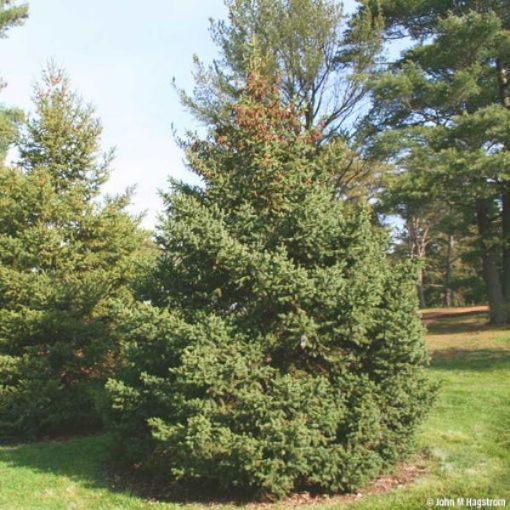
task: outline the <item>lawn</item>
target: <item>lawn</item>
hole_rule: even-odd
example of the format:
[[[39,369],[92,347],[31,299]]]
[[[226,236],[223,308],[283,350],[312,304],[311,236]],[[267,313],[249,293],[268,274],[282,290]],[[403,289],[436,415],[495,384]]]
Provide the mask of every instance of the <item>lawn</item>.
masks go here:
[[[316,502],[315,508],[331,508],[361,510],[410,510],[427,508],[427,500],[439,498],[505,498],[510,506],[510,330],[489,328],[485,325],[487,318],[485,312],[477,310],[472,313],[454,315],[433,313],[423,316],[428,328],[427,343],[432,355],[431,376],[442,383],[440,393],[428,419],[421,428],[418,439],[418,453],[388,481],[389,490],[368,489],[357,496]],[[73,509],[101,510],[114,509],[171,509],[180,507],[190,510],[201,505],[160,502],[139,497],[127,490],[106,470],[110,437],[106,434],[65,440],[0,447],[0,510]],[[295,506],[300,498],[276,506]],[[398,473],[413,473],[413,477],[402,476]]]

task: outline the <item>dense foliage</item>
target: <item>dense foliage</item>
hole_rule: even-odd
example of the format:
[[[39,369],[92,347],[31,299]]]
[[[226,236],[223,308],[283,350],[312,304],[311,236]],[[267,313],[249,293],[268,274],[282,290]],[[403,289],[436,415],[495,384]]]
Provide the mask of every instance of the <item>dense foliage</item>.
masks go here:
[[[488,296],[493,324],[510,321],[510,178],[509,169],[510,83],[510,12],[507,0],[361,0],[356,14],[345,16],[337,0],[225,0],[229,19],[210,24],[220,54],[210,67],[196,59],[194,92],[180,92],[182,102],[204,126],[204,138],[192,134],[180,140],[190,168],[202,179],[199,187],[173,181],[157,233],[157,253],[136,219],[128,215],[129,192],[112,198],[101,195],[113,154],[100,152],[101,127],[93,111],[72,92],[64,75],[50,66],[35,94],[35,115],[25,122],[20,110],[0,108],[0,434],[45,434],[99,425],[103,410],[116,438],[118,456],[169,481],[201,484],[279,497],[298,489],[332,492],[355,490],[411,452],[415,428],[430,405],[433,392],[422,371],[427,361],[417,307],[485,302]],[[10,0],[0,0],[0,37],[27,17],[27,6]],[[404,39],[404,50],[396,62],[382,60],[382,47]],[[6,162],[7,152],[15,143],[17,162]],[[392,224],[391,239],[380,225]]]
[[[17,167],[0,169],[0,337],[0,431],[4,434],[37,434],[85,427],[98,423],[93,394],[99,390],[115,365],[118,351],[115,333],[115,310],[131,299],[129,285],[136,277],[136,260],[144,241],[144,235],[125,210],[129,197],[121,196],[100,202],[98,196],[101,184],[107,178],[109,158],[102,159],[99,150],[100,125],[89,108],[70,90],[66,78],[57,70],[50,68],[36,92],[36,115],[27,125],[19,145],[20,161]]]
[[[386,32],[389,37],[411,38],[412,44],[398,61],[379,77],[375,89],[372,119],[382,133],[378,142],[397,162],[399,176],[406,170],[414,182],[414,188],[424,187],[427,191],[423,199],[436,211],[441,208],[446,211],[444,219],[461,218],[460,224],[469,228],[452,233],[452,220],[446,234],[469,237],[476,229],[479,273],[484,279],[493,323],[507,323],[510,309],[510,178],[509,170],[510,82],[510,12],[507,0],[467,1],[443,0],[382,0],[378,2],[386,21]]]
[[[421,260],[417,288],[421,308],[444,306],[448,307],[486,303],[486,290],[480,269],[481,261],[476,231],[469,216],[446,199],[444,191],[432,178],[432,172],[426,158],[421,157],[421,151],[415,151],[412,157],[408,155],[394,167],[393,171],[386,171],[384,186],[378,195],[377,210],[380,216],[398,217],[402,224],[393,225],[392,254],[397,260],[416,259]]]
[[[303,487],[324,491],[346,491],[361,486],[410,451],[414,431],[430,401],[430,389],[421,370],[427,358],[421,337],[422,331],[417,311],[413,268],[401,265],[391,266],[384,252],[386,234],[372,226],[367,207],[337,200],[333,184],[336,168],[342,163],[335,143],[317,149],[318,131],[303,129],[293,108],[282,104],[277,88],[262,76],[256,57],[239,102],[232,106],[228,122],[212,127],[208,138],[189,141],[188,164],[204,180],[204,188],[176,184],[166,196],[166,218],[159,230],[161,259],[154,283],[153,304],[140,305],[125,317],[125,365],[108,384],[112,402],[111,424],[124,457],[170,479],[193,480],[228,489],[235,488],[279,496]]]

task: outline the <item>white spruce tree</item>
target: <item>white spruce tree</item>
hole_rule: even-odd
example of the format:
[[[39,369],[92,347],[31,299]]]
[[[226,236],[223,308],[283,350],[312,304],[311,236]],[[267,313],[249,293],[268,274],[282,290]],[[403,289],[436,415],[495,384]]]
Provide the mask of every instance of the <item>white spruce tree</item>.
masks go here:
[[[99,197],[100,187],[108,175],[109,155],[102,157],[100,148],[101,127],[91,108],[87,106],[70,90],[67,78],[60,70],[50,66],[35,94],[35,115],[27,124],[19,144],[20,161],[17,167],[0,169],[0,431],[4,434],[41,434],[97,424],[99,419],[94,402],[94,393],[100,390],[116,362],[118,350],[115,335],[115,308],[131,299],[130,283],[136,276],[136,261],[144,242],[144,236],[138,229],[138,222],[130,217],[125,210],[130,198],[127,194],[104,200]]]
[[[220,54],[209,67],[196,56],[194,62],[194,87],[190,93],[179,89],[182,104],[205,126],[223,122],[242,92],[248,76],[249,61],[254,41],[265,62],[262,72],[269,77],[279,75],[277,86],[284,104],[297,106],[296,116],[306,129],[316,128],[323,135],[317,138],[317,145],[335,144],[342,155],[343,166],[338,165],[335,183],[339,193],[346,196],[373,195],[380,182],[381,167],[364,164],[354,140],[358,126],[366,114],[370,95],[369,79],[377,65],[377,58],[380,50],[383,20],[380,16],[374,16],[368,5],[360,17],[347,16],[339,0],[224,0],[228,15],[225,20],[211,21],[211,36]]]
[[[427,360],[417,308],[415,270],[408,266],[392,266],[385,254],[386,234],[371,224],[369,208],[342,202],[335,196],[333,183],[337,166],[343,164],[335,150],[316,152],[318,131],[304,129],[293,106],[283,104],[277,89],[261,72],[255,56],[240,100],[232,106],[227,122],[211,127],[209,138],[189,140],[188,164],[204,181],[203,189],[176,183],[166,198],[166,214],[159,233],[160,261],[155,280],[152,304],[144,304],[124,319],[126,363],[108,385],[112,406],[110,419],[122,456],[171,480],[196,481],[217,487],[280,496],[302,488],[332,492],[351,490],[364,484],[410,451],[414,431],[429,405],[431,392],[422,369]]]

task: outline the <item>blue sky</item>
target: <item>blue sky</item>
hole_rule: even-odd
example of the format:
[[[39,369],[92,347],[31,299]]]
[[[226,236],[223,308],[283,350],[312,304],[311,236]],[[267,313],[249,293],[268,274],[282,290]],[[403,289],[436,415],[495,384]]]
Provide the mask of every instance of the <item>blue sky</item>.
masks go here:
[[[186,179],[193,178],[185,169],[180,151],[173,141],[171,131],[172,123],[180,131],[193,125],[193,121],[181,106],[171,85],[174,76],[178,84],[189,90],[192,85],[191,74],[193,53],[208,63],[216,54],[216,49],[211,42],[208,30],[209,18],[224,18],[226,11],[222,0],[88,0],[84,2],[65,0],[30,0],[30,18],[24,26],[11,30],[8,39],[0,41],[0,75],[9,85],[1,91],[0,102],[30,110],[33,85],[50,58],[67,70],[74,88],[89,102],[95,106],[104,126],[103,146],[116,148],[116,157],[111,178],[106,187],[107,192],[118,192],[135,183],[136,189],[132,211],[137,212],[146,211],[145,226],[153,227],[161,207],[157,189],[165,189],[168,176]],[[355,0],[347,0],[344,7],[352,8]]]

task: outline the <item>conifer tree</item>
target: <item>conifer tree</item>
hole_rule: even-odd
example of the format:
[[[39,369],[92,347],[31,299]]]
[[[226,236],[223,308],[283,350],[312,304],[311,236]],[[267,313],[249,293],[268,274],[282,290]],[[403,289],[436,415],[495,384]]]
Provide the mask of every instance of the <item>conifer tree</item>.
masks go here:
[[[378,80],[375,90],[375,107],[371,115],[384,131],[386,147],[393,145],[392,152],[406,158],[412,148],[419,147],[423,165],[428,168],[429,187],[442,190],[443,197],[478,230],[478,239],[482,262],[482,269],[491,310],[491,323],[500,324],[509,321],[510,301],[510,176],[508,171],[510,111],[510,12],[507,0],[423,1],[380,0],[379,4],[387,23],[386,32],[389,37],[411,37],[415,43],[393,67]]]
[[[381,472],[410,451],[414,431],[428,406],[431,392],[422,368],[427,359],[417,307],[414,269],[406,266],[391,266],[385,254],[386,234],[371,224],[368,208],[337,200],[333,183],[337,167],[343,163],[336,151],[315,151],[320,131],[304,129],[293,106],[283,103],[277,87],[260,71],[262,63],[254,56],[246,86],[225,123],[212,127],[207,138],[188,141],[188,165],[204,180],[204,188],[175,183],[166,197],[166,216],[159,230],[160,259],[152,301],[127,314],[124,325],[126,362],[108,385],[112,406],[110,420],[123,457],[171,480],[197,481],[219,487],[282,496],[296,489],[310,488],[332,492],[353,490]]]
[[[0,166],[4,161],[10,144],[14,141],[17,123],[21,120],[21,114],[19,110],[11,108],[6,108],[0,105]],[[22,24],[28,15],[28,8],[27,4],[16,5],[10,0],[0,0],[0,37],[5,37],[8,30],[14,26]],[[0,78],[0,92],[5,85]]]
[[[0,0],[0,37],[5,37],[7,31],[13,27],[22,24],[28,16],[28,6],[26,3],[20,4],[11,0]]]
[[[380,49],[382,22],[367,5],[363,15],[352,20],[344,13],[342,4],[336,0],[225,0],[228,16],[227,20],[211,21],[211,35],[221,54],[209,68],[195,58],[195,89],[192,95],[182,94],[184,102],[199,119],[214,123],[239,95],[246,81],[253,41],[257,40],[257,46],[265,60],[264,72],[269,76],[280,75],[278,86],[284,103],[299,106],[299,118],[306,128],[314,127],[322,131],[325,139],[331,136],[345,136],[360,113],[359,107],[369,93],[368,80]]]
[[[420,156],[420,151],[407,155],[404,169],[400,168],[386,175],[383,189],[379,192],[376,210],[383,222],[398,215],[402,224],[393,226],[392,247],[392,256],[401,259],[419,259],[418,294],[421,308],[430,307],[453,306],[486,303],[483,280],[479,270],[481,263],[470,221],[455,205],[448,202],[448,193],[436,188],[437,182],[430,178],[430,168]]]
[[[35,93],[35,115],[27,124],[19,144],[20,161],[17,167],[0,169],[0,429],[3,434],[26,433],[33,435],[98,424],[94,398],[115,365],[118,352],[115,336],[115,310],[131,300],[130,283],[136,276],[136,260],[144,241],[135,221],[124,210],[130,199],[127,194],[100,200],[100,186],[108,176],[110,156],[102,157],[100,150],[101,127],[92,110],[71,91],[66,76],[51,65]]]
[[[223,122],[242,91],[247,79],[249,62],[255,40],[258,50],[264,57],[264,67],[260,70],[269,78],[279,75],[278,86],[283,103],[297,105],[296,116],[306,129],[316,128],[323,135],[317,138],[317,145],[335,143],[345,165],[337,167],[336,184],[340,195],[356,197],[360,195],[373,194],[379,183],[381,169],[375,165],[367,165],[360,159],[354,140],[358,124],[366,113],[370,93],[369,78],[376,66],[381,43],[382,17],[374,16],[368,5],[361,17],[351,18],[344,13],[342,3],[337,0],[224,0],[228,15],[226,20],[211,21],[211,36],[219,51],[219,56],[208,66],[195,56],[194,80],[195,85],[191,93],[179,89],[182,103],[196,118],[207,126]]]

